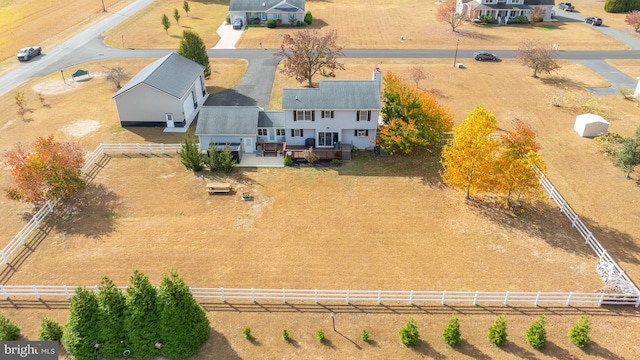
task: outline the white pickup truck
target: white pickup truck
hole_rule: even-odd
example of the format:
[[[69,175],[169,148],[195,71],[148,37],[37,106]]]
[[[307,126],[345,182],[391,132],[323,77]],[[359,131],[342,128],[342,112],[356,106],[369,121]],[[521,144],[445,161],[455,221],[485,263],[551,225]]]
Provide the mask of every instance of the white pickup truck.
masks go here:
[[[17,59],[20,61],[28,61],[32,58],[41,54],[41,47],[39,46],[32,46],[34,47],[29,47],[21,49],[17,55]]]
[[[574,11],[574,6],[569,2],[561,2],[558,7],[561,10],[572,12]]]

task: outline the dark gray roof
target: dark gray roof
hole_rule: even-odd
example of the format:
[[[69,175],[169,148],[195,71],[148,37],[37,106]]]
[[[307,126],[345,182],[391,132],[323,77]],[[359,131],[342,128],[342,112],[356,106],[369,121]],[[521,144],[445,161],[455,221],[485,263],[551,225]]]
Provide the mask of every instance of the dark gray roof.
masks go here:
[[[198,135],[240,135],[244,136],[256,135],[257,131],[258,115],[260,108],[256,106],[239,106],[235,107],[227,106],[204,106],[200,108],[195,134]]]
[[[258,119],[258,127],[285,127],[284,113],[282,112],[268,111],[270,112],[260,111]]]
[[[159,90],[179,99],[183,97],[197,78],[203,73],[205,67],[174,52],[173,52],[156,61],[145,67],[120,89],[112,98],[116,97],[136,86],[143,83]]]
[[[531,10],[531,6],[527,5],[519,4],[481,4],[471,0],[468,4],[472,9],[477,10]]]
[[[380,86],[378,81],[374,80],[332,81],[320,81],[319,88],[283,89],[282,110],[348,110],[367,109],[369,110],[380,109]]]
[[[530,6],[547,5],[555,5],[555,0],[524,0],[524,2],[525,4]]]
[[[298,10],[303,11],[305,10],[305,0],[230,0],[229,11],[259,12],[265,12],[275,7],[278,11],[285,12],[294,12]]]

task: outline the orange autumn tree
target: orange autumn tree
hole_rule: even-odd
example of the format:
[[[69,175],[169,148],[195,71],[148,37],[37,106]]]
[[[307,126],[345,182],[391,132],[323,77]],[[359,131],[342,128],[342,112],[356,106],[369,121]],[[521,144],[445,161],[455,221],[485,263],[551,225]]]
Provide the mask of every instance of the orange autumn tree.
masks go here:
[[[536,133],[529,125],[521,121],[516,121],[513,130],[508,130],[505,134],[501,135],[501,153],[496,162],[496,169],[495,190],[504,195],[506,204],[520,206],[523,197],[534,196],[540,194],[540,185],[535,172],[534,167],[536,167],[543,171],[545,170],[545,165],[542,158],[538,153],[541,147],[536,140]]]
[[[479,192],[491,190],[492,186],[494,169],[499,149],[499,140],[491,135],[497,128],[497,122],[493,113],[481,106],[477,106],[459,125],[453,128],[454,138],[443,147],[441,164],[443,168],[440,172],[441,177],[445,183],[458,189],[465,191],[466,199]]]
[[[48,137],[39,137],[35,140],[31,151],[27,151],[19,144],[13,149],[7,152],[4,157],[4,162],[10,169],[13,180],[13,184],[5,190],[6,195],[11,199],[37,204],[44,201],[56,199],[64,200],[84,189],[87,181],[82,176],[81,168],[84,162],[84,152],[77,144],[56,142],[52,136]]]
[[[449,111],[437,102],[435,96],[429,92],[421,90],[416,87],[403,82],[399,77],[391,72],[387,72],[383,77],[384,85],[384,105],[381,111],[384,123],[379,129],[379,137],[377,144],[391,154],[396,152],[409,153],[417,146],[425,146],[437,143],[445,137],[445,133],[451,131],[453,124],[453,119]]]

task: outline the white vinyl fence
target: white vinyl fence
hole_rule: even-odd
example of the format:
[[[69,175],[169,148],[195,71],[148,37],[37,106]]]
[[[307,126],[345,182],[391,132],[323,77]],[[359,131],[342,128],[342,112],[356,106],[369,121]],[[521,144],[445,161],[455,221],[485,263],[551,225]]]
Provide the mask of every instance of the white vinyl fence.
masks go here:
[[[591,305],[629,305],[640,306],[640,291],[595,238],[543,173],[535,169],[541,184],[567,217],[600,259],[597,270],[607,285],[615,287],[621,293],[525,292],[479,292],[415,291],[361,290],[312,290],[278,289],[191,288],[194,298],[201,300],[241,300],[254,302],[261,301],[282,301],[283,303],[299,301],[328,302],[344,302],[348,304],[352,302],[384,303],[395,302],[411,304],[422,303],[457,304],[467,304],[496,303],[504,305],[515,304],[531,304],[536,306],[540,304]],[[161,155],[174,154],[182,148],[182,144],[100,144],[91,154],[87,155],[82,171],[86,173],[104,154],[140,154]],[[4,285],[0,285],[0,295],[6,299],[11,298],[35,297],[37,299],[52,297],[64,297],[68,299],[75,294],[75,286]],[[2,264],[6,264],[13,253],[26,243],[31,233],[38,229],[41,222],[56,206],[58,202],[47,202],[0,253]],[[90,286],[94,291],[98,291],[97,286]]]

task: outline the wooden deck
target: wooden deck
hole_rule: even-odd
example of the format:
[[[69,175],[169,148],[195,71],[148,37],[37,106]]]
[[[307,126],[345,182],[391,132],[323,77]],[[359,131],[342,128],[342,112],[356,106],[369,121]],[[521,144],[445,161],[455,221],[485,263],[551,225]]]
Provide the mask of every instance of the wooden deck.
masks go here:
[[[340,149],[328,148],[314,148],[313,150],[315,154],[319,157],[319,160],[323,160],[342,159],[342,152]],[[285,143],[283,143],[283,153],[290,153],[290,155],[294,161],[301,160],[305,160],[304,151],[308,149],[308,147],[297,145],[288,145]]]

